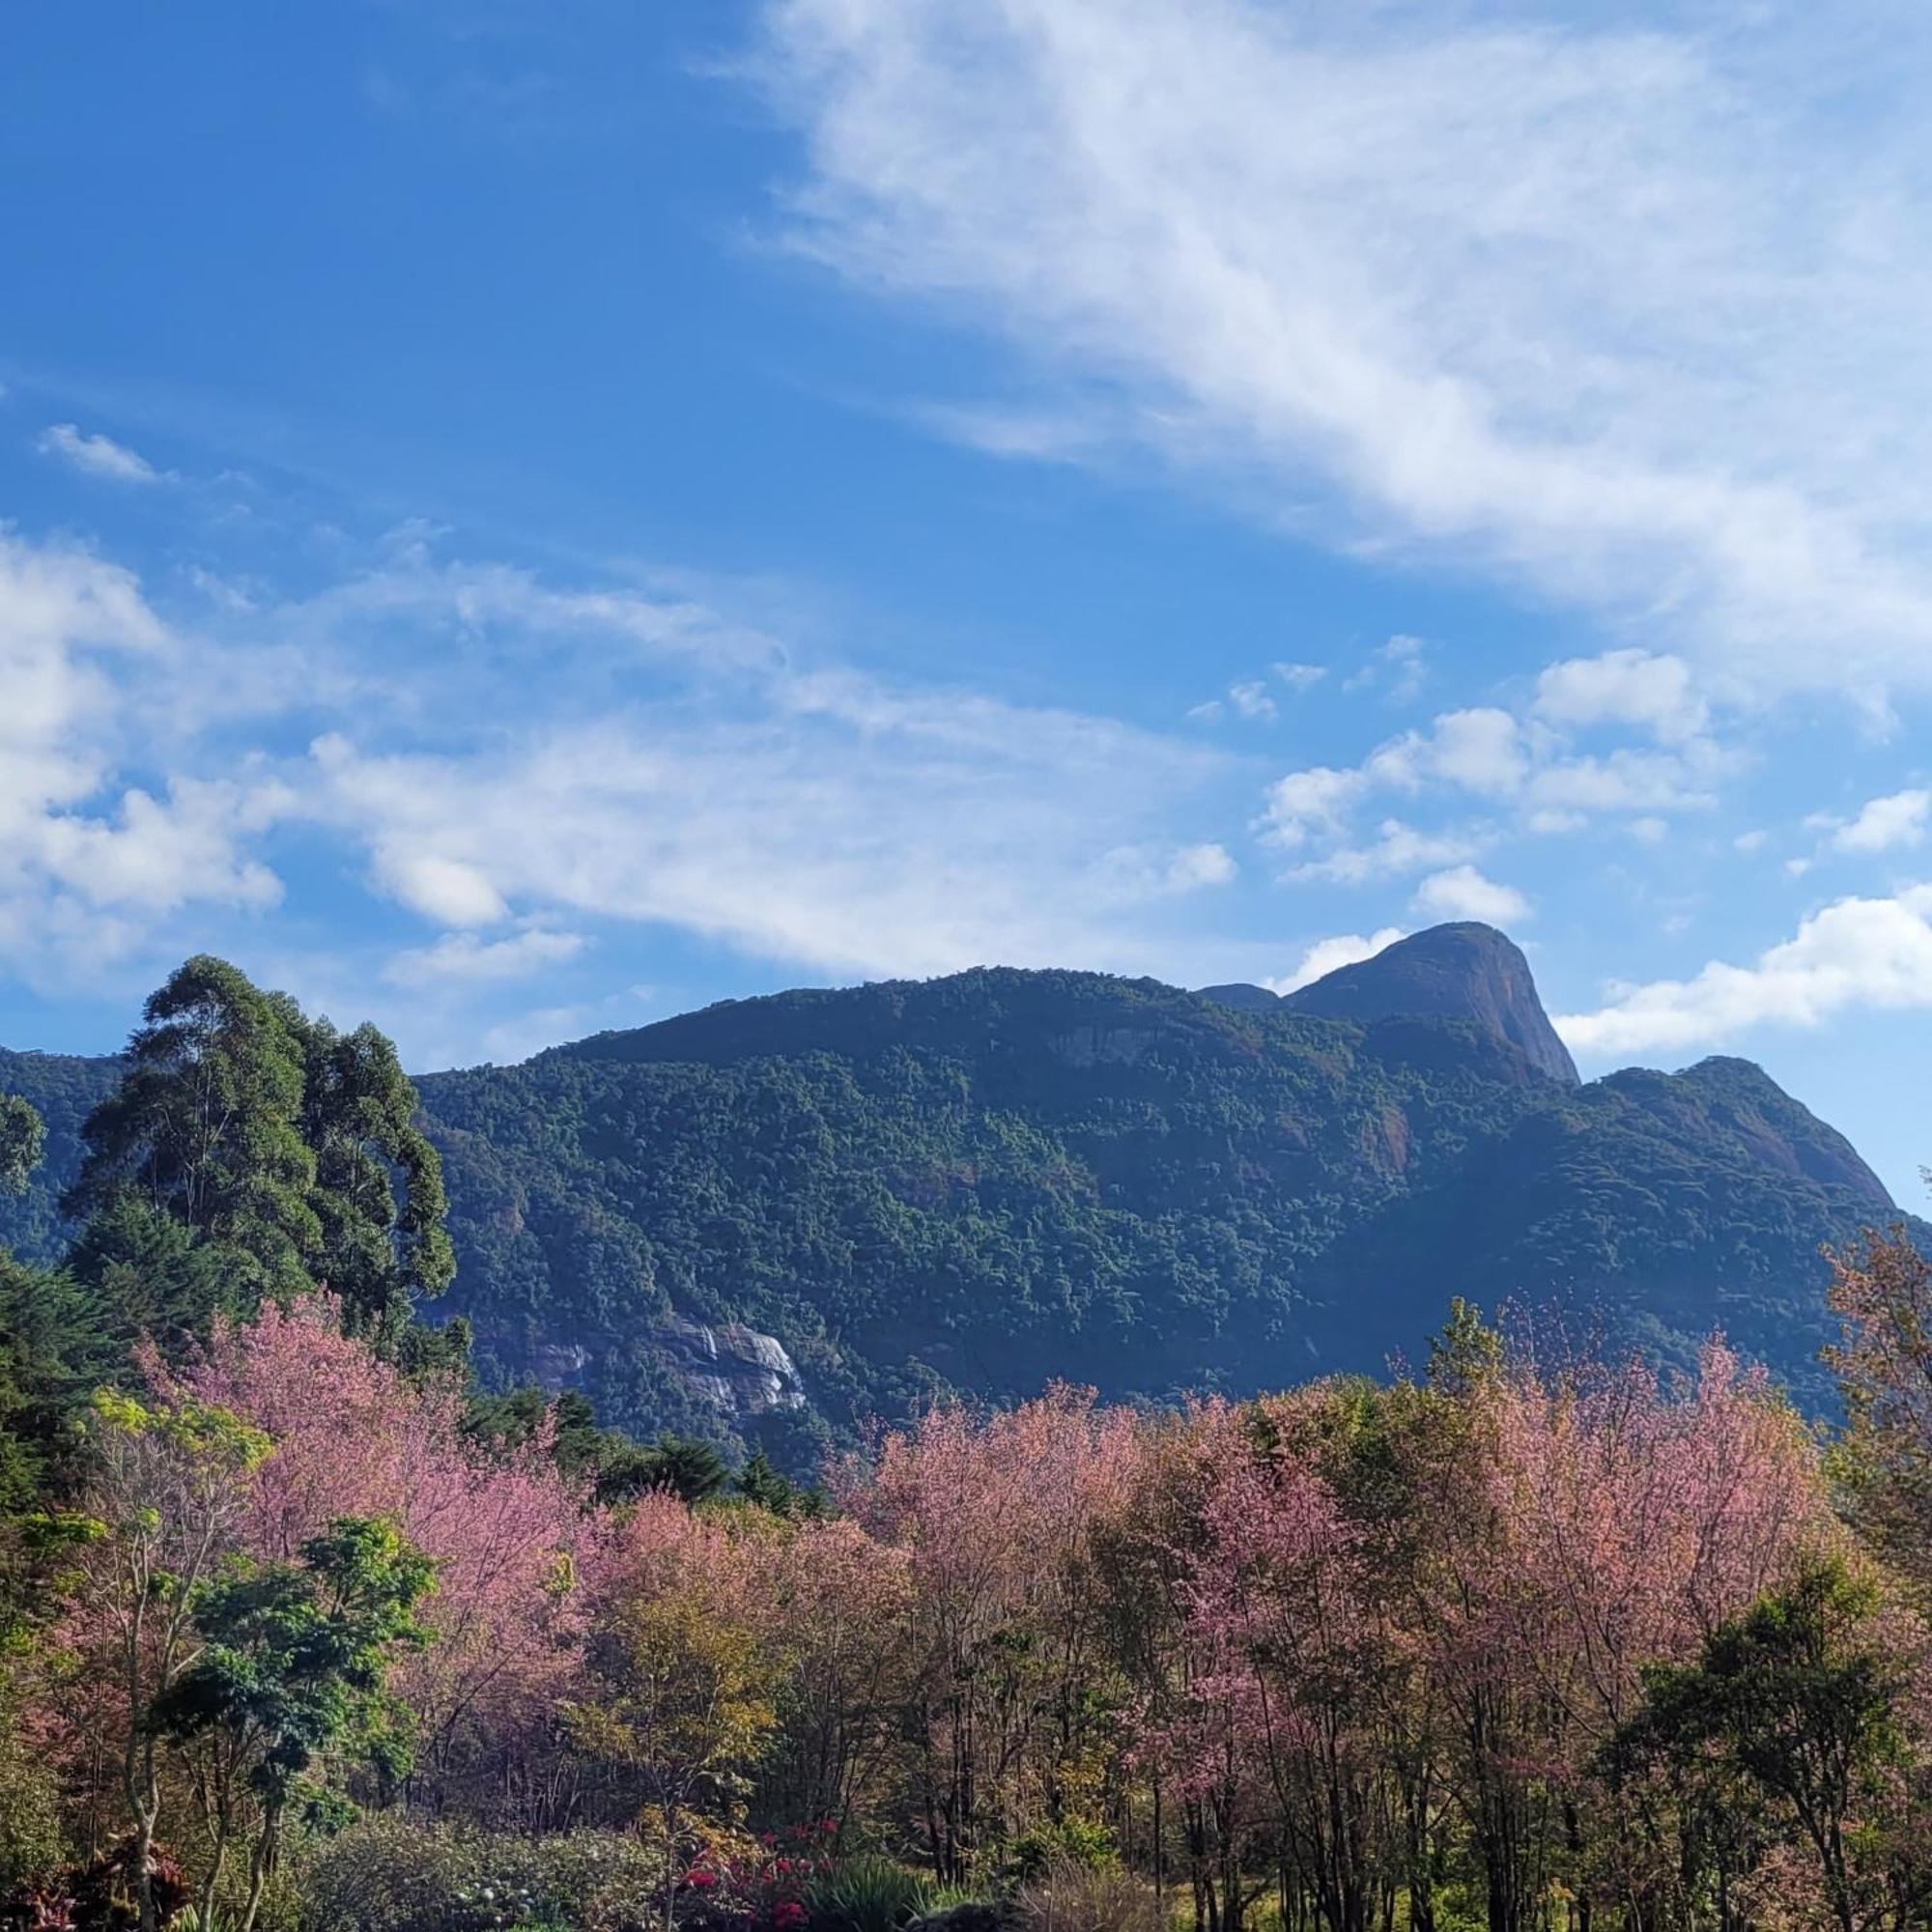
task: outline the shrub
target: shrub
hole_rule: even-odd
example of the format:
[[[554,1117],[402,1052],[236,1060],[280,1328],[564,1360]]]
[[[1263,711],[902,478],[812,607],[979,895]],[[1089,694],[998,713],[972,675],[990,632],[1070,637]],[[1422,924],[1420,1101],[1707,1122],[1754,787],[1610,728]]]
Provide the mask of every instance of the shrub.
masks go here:
[[[361,1822],[316,1849],[303,1875],[311,1932],[479,1932],[542,1923],[575,1928],[575,1932],[635,1932],[655,1922],[666,1878],[662,1858],[628,1834],[584,1831],[533,1838],[381,1816]]]
[[[59,1821],[59,1788],[54,1773],[20,1742],[6,1731],[4,1715],[0,1715],[0,1894],[27,1889],[53,1876],[65,1861],[65,1846]]]
[[[952,1903],[937,1908],[908,1928],[908,1932],[1010,1932],[1014,1921],[1008,1908],[988,1902],[968,1900]]]
[[[813,1886],[810,1899],[812,1932],[899,1932],[926,1911],[932,1899],[932,1889],[924,1878],[882,1857],[860,1857],[844,1861]]]
[[[1154,1891],[1141,1881],[1118,1871],[1101,1870],[1068,1858],[1056,1861],[1043,1878],[1021,1891],[1015,1917],[1020,1932],[1165,1932],[1165,1920]]]

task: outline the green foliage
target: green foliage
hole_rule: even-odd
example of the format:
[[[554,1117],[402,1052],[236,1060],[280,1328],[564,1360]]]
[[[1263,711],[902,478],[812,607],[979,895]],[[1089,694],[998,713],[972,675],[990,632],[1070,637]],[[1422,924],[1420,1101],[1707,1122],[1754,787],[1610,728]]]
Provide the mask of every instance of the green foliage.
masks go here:
[[[547,1922],[589,1932],[621,1932],[641,1922],[645,1903],[664,1891],[668,1875],[661,1855],[629,1833],[583,1831],[536,1838],[384,1815],[370,1817],[309,1851],[301,1876],[305,1925],[313,1932],[487,1932],[503,1925]]]
[[[1694,1663],[1650,1670],[1644,1711],[1611,1742],[1606,1766],[1622,1780],[1646,1768],[1663,1768],[1692,1815],[1688,1840],[1719,1867],[1755,1839],[1796,1836],[1809,1845],[1832,1918],[1846,1927],[1865,1919],[1869,1892],[1895,1895],[1897,1877],[1860,1869],[1885,1854],[1877,1825],[1896,1772],[1911,1760],[1899,1705],[1908,1686],[1901,1658],[1888,1651],[1871,1622],[1881,1605],[1877,1586],[1833,1558],[1806,1562],[1789,1586],[1766,1595],[1745,1614],[1717,1628]]]
[[[85,1126],[89,1154],[62,1208],[69,1216],[83,1219],[134,1203],[168,1217],[218,1253],[242,1306],[270,1293],[291,1293],[307,1284],[304,1263],[319,1251],[322,1229],[311,1203],[317,1164],[298,1126],[305,1081],[301,1051],[281,1006],[224,962],[202,954],[186,962],[145,1004],[144,1022],[129,1038],[128,1074],[117,1092],[95,1108]]]
[[[822,1486],[804,1487],[780,1471],[762,1449],[755,1451],[731,1481],[733,1494],[781,1520],[810,1520],[829,1514],[830,1501]]]
[[[935,1901],[930,1881],[886,1858],[863,1856],[838,1861],[833,1871],[813,1885],[810,1897],[812,1927],[830,1932],[899,1932],[930,1909]]]
[[[212,1857],[204,1889],[203,1926],[209,1925],[226,1851],[244,1830],[252,1836],[242,1932],[253,1924],[264,1889],[278,1862],[283,1825],[294,1803],[333,1823],[327,1793],[310,1779],[330,1756],[369,1764],[391,1788],[409,1770],[407,1713],[384,1692],[387,1666],[398,1648],[426,1640],[412,1612],[433,1581],[434,1566],[388,1523],[344,1517],[301,1546],[299,1565],[239,1561],[197,1592],[192,1606],[200,1653],[155,1699],[151,1720],[165,1735],[189,1747]]]
[[[30,1175],[40,1164],[44,1150],[45,1126],[37,1110],[25,1099],[0,1093],[0,1194],[24,1194]]]
[[[394,1780],[409,1769],[395,1711],[382,1696],[387,1662],[395,1649],[426,1639],[411,1612],[433,1581],[434,1565],[407,1546],[393,1526],[361,1519],[341,1519],[302,1547],[299,1565],[241,1563],[200,1592],[193,1617],[204,1646],[196,1660],[156,1701],[154,1716],[167,1733],[185,1742],[224,1732],[242,1779],[266,1808],[281,1809],[323,1754],[348,1745]]]
[[[1446,1297],[1549,1308],[1684,1367],[1716,1322],[1822,1401],[1822,1242],[1844,1239],[1882,1207],[1876,1184],[1844,1142],[1743,1062],[1712,1061],[1678,1076],[1632,1072],[1578,1090],[1537,1079],[1511,1047],[1465,1021],[1416,1019],[1362,1026],[1286,1012],[1241,1013],[1159,985],[1079,974],[1001,972],[738,1003],[540,1056],[526,1065],[433,1076],[420,1082],[430,1133],[444,1151],[464,1271],[454,1296],[475,1323],[479,1372],[500,1381],[531,1373],[549,1341],[582,1346],[584,1384],[605,1418],[632,1430],[721,1434],[720,1420],[667,1365],[652,1331],[668,1310],[778,1334],[798,1361],[818,1409],[848,1441],[872,1414],[901,1415],[946,1385],[1009,1398],[1062,1376],[1121,1395],[1287,1381],[1319,1364],[1378,1372],[1390,1352],[1415,1349]],[[784,1467],[806,1466],[813,1445],[781,1439],[781,1416],[743,1428]]]
[[[51,1767],[18,1734],[15,1712],[5,1683],[0,1681],[0,1897],[48,1878],[63,1864],[67,1849],[61,1826],[59,1782]]]
[[[125,1078],[88,1112],[82,1131],[88,1151],[61,1203],[61,1213],[81,1225],[70,1264],[118,1312],[124,1329],[173,1338],[201,1331],[216,1312],[246,1313],[266,1295],[286,1296],[322,1282],[341,1297],[352,1321],[393,1349],[417,1299],[440,1293],[455,1272],[439,1157],[414,1123],[415,1096],[388,1040],[368,1025],[341,1035],[324,1018],[308,1019],[287,995],[263,992],[227,963],[203,954],[186,962],[149,1001],[127,1052]]]
[[[440,1294],[454,1277],[456,1258],[444,1224],[446,1205],[440,1158],[415,1124],[416,1096],[388,1038],[367,1024],[341,1035],[325,1019],[309,1020],[281,996],[284,1023],[299,1041],[305,1069],[299,1129],[316,1161],[311,1200],[322,1236],[310,1271],[380,1330],[394,1333],[416,1301]]]
[[[0,1254],[0,1517],[28,1506],[46,1477],[61,1443],[65,1425],[88,1392],[121,1368],[120,1353],[101,1321],[94,1299],[65,1273],[30,1268]]]
[[[707,1441],[665,1432],[653,1445],[612,1452],[600,1463],[595,1494],[600,1502],[616,1503],[657,1489],[668,1489],[689,1504],[706,1501],[724,1492],[729,1480],[729,1469],[717,1448]]]

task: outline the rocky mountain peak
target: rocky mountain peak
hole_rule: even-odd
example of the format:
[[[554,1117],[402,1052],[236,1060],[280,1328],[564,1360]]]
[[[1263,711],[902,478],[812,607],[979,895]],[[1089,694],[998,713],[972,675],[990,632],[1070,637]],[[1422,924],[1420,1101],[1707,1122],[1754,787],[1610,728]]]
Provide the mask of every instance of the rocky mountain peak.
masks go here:
[[[1279,999],[1278,1007],[1321,1017],[1370,1023],[1405,1015],[1469,1019],[1517,1047],[1542,1074],[1570,1086],[1579,1082],[1575,1064],[1544,1011],[1526,957],[1505,934],[1481,923],[1467,922],[1436,925],[1399,941],[1368,959],[1339,969]],[[1248,985],[1207,988],[1206,996],[1245,1010],[1259,1010],[1270,997],[1264,989]]]

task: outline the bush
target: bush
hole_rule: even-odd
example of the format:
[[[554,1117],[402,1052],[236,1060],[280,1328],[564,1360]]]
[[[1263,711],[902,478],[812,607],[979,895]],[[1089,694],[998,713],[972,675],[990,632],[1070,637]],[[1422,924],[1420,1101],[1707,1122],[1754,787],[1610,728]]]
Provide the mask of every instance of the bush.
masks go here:
[[[534,1838],[379,1816],[361,1822],[317,1848],[301,1876],[311,1932],[497,1932],[497,1928],[544,1924],[573,1928],[573,1932],[637,1932],[655,1923],[667,1875],[661,1857],[627,1834],[585,1831]]]
[[[813,1886],[810,1899],[812,1932],[900,1932],[925,1912],[932,1901],[932,1888],[924,1878],[882,1857],[861,1857],[846,1861]]]
[[[50,1878],[65,1862],[66,1849],[59,1823],[58,1783],[51,1771],[15,1738],[0,1729],[0,1893],[9,1893]]]
[[[1073,1860],[1063,1859],[1053,1865],[1044,1878],[1020,1892],[1015,1919],[1021,1932],[1165,1932],[1166,1921],[1152,1889],[1122,1872],[1101,1870]]]
[[[907,1932],[1009,1932],[1014,1922],[1010,1913],[1005,1907],[982,1901],[966,1901],[939,1908],[914,1922]]]

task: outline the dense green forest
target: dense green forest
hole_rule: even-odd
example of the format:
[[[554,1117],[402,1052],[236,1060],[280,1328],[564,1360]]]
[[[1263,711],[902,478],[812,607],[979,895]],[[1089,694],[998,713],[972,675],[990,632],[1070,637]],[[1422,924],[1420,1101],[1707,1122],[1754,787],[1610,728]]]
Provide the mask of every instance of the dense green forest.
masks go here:
[[[1329,1019],[1274,1001],[1253,1011],[1159,984],[1083,974],[999,971],[734,1003],[543,1054],[526,1064],[420,1078],[423,1129],[442,1158],[459,1270],[440,1307],[471,1323],[479,1374],[498,1387],[534,1376],[582,1389],[605,1416],[647,1436],[669,1427],[807,1468],[828,1440],[852,1441],[869,1415],[903,1416],[935,1386],[1014,1398],[1067,1377],[1122,1397],[1217,1387],[1240,1394],[1322,1369],[1374,1371],[1417,1350],[1447,1297],[1459,1294],[1689,1366],[1712,1327],[1773,1365],[1807,1404],[1825,1403],[1822,1249],[1893,1214],[1883,1189],[1847,1143],[1746,1062],[1711,1059],[1678,1075],[1632,1070],[1581,1087],[1503,1035],[1547,1028],[1520,954],[1496,934],[1471,965],[1465,926],[1451,957],[1472,1017],[1457,1017],[1438,976],[1415,993],[1417,941],[1346,976],[1354,1011],[1428,998],[1433,1015]],[[55,1181],[72,1170],[79,1100],[108,1084],[107,1063],[15,1056],[5,1069],[54,1128],[47,1180],[8,1224],[18,1251],[46,1258],[56,1242]],[[696,1381],[667,1337],[677,1321],[741,1325],[779,1341],[798,1372],[781,1404],[749,1408]]]

